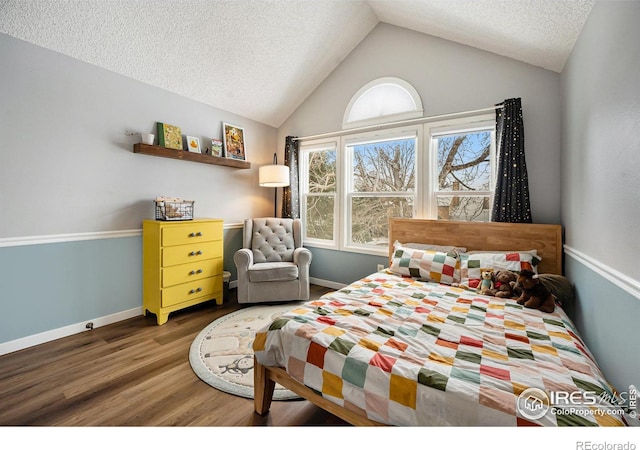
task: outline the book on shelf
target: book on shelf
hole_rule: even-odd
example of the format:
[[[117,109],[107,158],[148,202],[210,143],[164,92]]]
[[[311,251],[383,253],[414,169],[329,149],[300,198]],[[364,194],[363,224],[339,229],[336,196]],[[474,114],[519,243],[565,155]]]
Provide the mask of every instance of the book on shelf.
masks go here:
[[[183,150],[181,128],[176,126],[160,122],[157,122],[157,131],[159,143],[160,146],[172,149]]]

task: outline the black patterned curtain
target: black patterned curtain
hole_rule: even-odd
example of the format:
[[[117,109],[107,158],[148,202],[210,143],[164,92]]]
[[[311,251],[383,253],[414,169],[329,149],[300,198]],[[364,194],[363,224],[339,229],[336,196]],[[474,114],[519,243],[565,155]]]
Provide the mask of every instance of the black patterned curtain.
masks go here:
[[[298,162],[299,146],[299,142],[295,136],[287,136],[285,144],[285,165],[289,166],[290,180],[290,186],[284,187],[283,190],[282,217],[285,218],[300,218],[299,197]]]
[[[496,140],[498,160],[498,166],[496,186],[491,220],[495,222],[528,223],[532,222],[529,193],[528,178],[525,158],[523,117],[520,98],[506,99],[501,105],[504,106],[496,110]]]

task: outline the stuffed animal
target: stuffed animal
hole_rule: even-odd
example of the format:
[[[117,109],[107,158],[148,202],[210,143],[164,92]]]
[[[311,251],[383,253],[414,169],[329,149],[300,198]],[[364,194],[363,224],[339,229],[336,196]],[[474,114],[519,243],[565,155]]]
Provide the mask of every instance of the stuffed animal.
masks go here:
[[[555,298],[553,295],[545,285],[541,283],[538,277],[533,271],[528,270],[524,270],[519,273],[516,285],[521,288],[523,292],[517,300],[517,303],[523,305],[528,308],[538,309],[544,312],[550,313],[554,311],[555,307]]]
[[[514,287],[517,281],[517,273],[507,270],[500,270],[495,273],[494,280],[494,291],[493,296],[501,298],[516,298],[519,296],[514,293]]]
[[[493,275],[493,269],[486,269],[481,272],[481,280],[477,288],[477,292],[483,295],[491,295],[489,294],[485,294],[494,288]]]
[[[511,282],[510,285],[511,285],[514,297],[512,298],[519,298],[522,294],[523,293],[522,286],[518,285],[517,280],[516,278],[516,281]]]

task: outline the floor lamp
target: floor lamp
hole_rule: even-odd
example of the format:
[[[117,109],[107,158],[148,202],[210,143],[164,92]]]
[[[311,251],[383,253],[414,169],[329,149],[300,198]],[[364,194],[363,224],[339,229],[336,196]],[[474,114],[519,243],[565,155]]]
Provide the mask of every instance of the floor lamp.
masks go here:
[[[272,165],[267,165],[259,167],[259,185],[263,187],[271,187],[275,188],[274,197],[274,217],[277,217],[277,188],[289,186],[290,182],[289,173],[289,168],[286,166],[277,164],[277,154],[274,153]]]

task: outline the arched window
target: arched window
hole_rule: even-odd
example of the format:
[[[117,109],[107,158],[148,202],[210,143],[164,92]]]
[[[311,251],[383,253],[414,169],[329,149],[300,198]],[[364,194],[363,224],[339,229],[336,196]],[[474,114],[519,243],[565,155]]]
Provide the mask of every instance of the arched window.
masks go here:
[[[422,117],[423,109],[420,97],[414,87],[402,79],[391,77],[385,77],[371,81],[361,88],[351,99],[346,109],[343,120],[343,129],[347,129]]]

